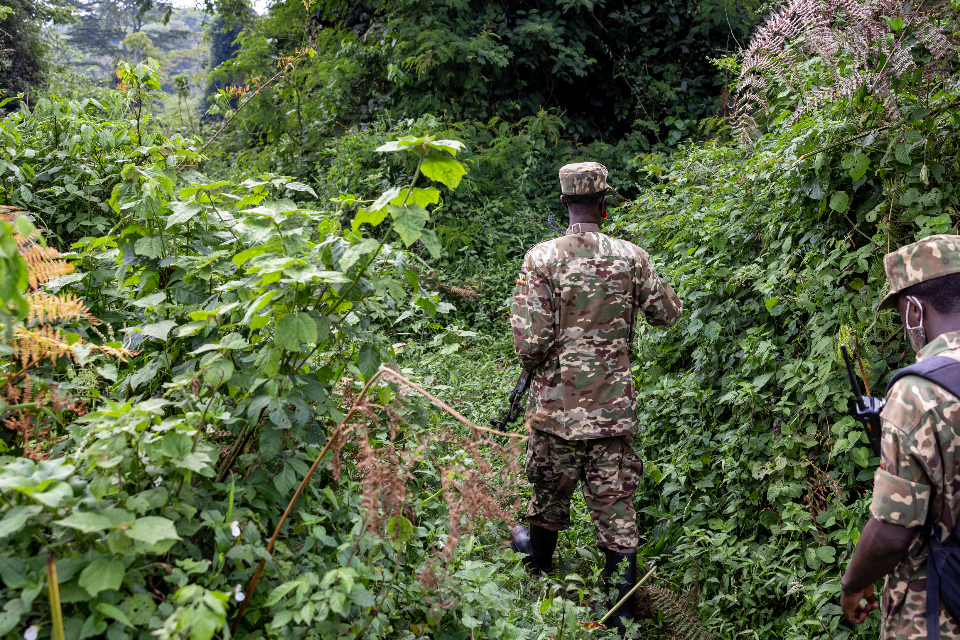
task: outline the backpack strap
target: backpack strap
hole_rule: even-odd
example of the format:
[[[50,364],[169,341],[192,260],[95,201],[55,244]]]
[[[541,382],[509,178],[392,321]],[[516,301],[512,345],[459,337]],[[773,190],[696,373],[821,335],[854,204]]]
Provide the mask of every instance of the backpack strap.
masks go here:
[[[960,361],[944,356],[933,356],[918,363],[899,370],[888,383],[886,389],[887,395],[895,383],[903,377],[910,375],[918,376],[936,384],[956,397],[960,398]]]

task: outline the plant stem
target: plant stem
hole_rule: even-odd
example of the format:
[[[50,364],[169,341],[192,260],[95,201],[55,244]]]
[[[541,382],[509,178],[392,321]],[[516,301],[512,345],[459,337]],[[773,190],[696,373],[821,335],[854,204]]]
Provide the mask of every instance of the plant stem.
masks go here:
[[[259,87],[249,98],[242,103],[230,118],[226,120],[219,130],[217,130],[214,134],[201,148],[197,154],[202,154],[205,150],[229,125],[236,116],[264,89],[285,73],[302,57],[307,54],[310,49],[306,48],[266,82]]]
[[[52,634],[53,640],[65,640],[62,611],[57,576],[54,554],[50,554],[47,559],[47,572],[48,592],[51,614]]]
[[[373,383],[386,369],[381,369],[366,383],[350,410],[334,431],[301,482],[282,515],[266,547],[267,554],[271,553],[281,530],[293,507],[307,485],[326,454],[332,445],[343,433],[350,419],[358,412],[364,397]],[[242,603],[231,628],[231,636],[235,636],[237,628],[246,608],[247,604],[251,601],[254,590],[266,563],[266,559],[261,559],[246,591],[246,596]]]
[[[655,564],[648,572],[626,595],[617,602],[599,622],[599,624],[605,624],[608,619],[612,616],[614,612],[618,610],[620,606],[630,598],[633,597],[636,592],[653,573],[657,568]]]
[[[901,125],[907,122],[909,118],[904,118],[891,124],[869,130],[865,132],[815,150],[803,155],[796,160],[791,166],[794,166],[804,160],[821,152],[825,152],[859,139],[878,132]],[[960,97],[945,107],[939,108],[934,108],[928,116],[939,110],[948,110],[960,103]]]

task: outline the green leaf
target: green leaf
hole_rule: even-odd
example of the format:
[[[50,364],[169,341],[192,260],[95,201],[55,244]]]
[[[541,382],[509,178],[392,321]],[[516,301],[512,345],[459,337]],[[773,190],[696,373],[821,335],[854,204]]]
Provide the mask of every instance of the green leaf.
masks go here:
[[[97,604],[97,610],[106,617],[119,621],[125,626],[133,628],[133,626],[125,614],[118,608],[114,605],[103,602]]]
[[[23,237],[28,238],[36,232],[36,228],[26,215],[18,215],[14,220],[14,226],[17,232]]]
[[[32,517],[38,515],[43,511],[42,507],[35,505],[29,505],[25,506],[16,506],[11,509],[0,522],[0,539],[7,538],[20,531]]]
[[[75,529],[85,533],[91,533],[108,529],[111,525],[111,521],[106,517],[95,513],[74,511],[67,517],[55,522],[54,524]]]
[[[182,458],[190,454],[192,446],[192,439],[188,434],[177,431],[168,431],[161,440],[161,449],[164,454],[170,458]]]
[[[895,156],[897,161],[904,164],[910,164],[910,152],[912,149],[912,144],[905,142],[898,145],[895,152]]]
[[[756,391],[762,389],[774,374],[773,372],[769,372],[771,373],[762,374],[758,376],[753,380],[752,385]]]
[[[314,189],[310,186],[300,182],[293,181],[288,183],[284,185],[287,189],[300,192],[305,192],[309,193],[315,197],[313,198],[318,198],[318,197]]]
[[[156,258],[160,256],[163,250],[163,245],[160,235],[153,235],[139,238],[135,243],[134,248],[136,255],[151,258]]]
[[[126,599],[122,603],[128,612],[128,618],[132,624],[142,626],[147,624],[150,618],[157,608],[156,604],[152,598],[145,594],[139,593],[133,595]]]
[[[181,538],[177,533],[173,522],[167,518],[156,516],[148,516],[137,519],[129,529],[125,531],[126,535],[132,539],[140,541],[152,545],[164,540],[180,540]]]
[[[899,205],[908,206],[920,202],[922,197],[918,189],[914,187],[911,187],[902,194],[899,200]]]
[[[155,338],[162,341],[166,341],[171,330],[178,326],[175,321],[168,320],[150,324],[140,327],[140,331],[148,336]]]
[[[867,467],[869,464],[869,458],[870,452],[866,447],[850,448],[849,454],[852,460],[858,465],[862,467]]]
[[[842,166],[847,169],[852,180],[856,181],[864,176],[870,165],[870,160],[869,156],[862,154],[851,155],[849,154],[843,157]]]
[[[358,356],[357,365],[360,371],[363,376],[364,380],[368,380],[378,371],[382,361],[379,353],[375,346],[368,342],[363,345],[360,350]]]
[[[345,272],[349,270],[357,261],[362,256],[370,253],[376,250],[380,243],[376,239],[370,238],[366,238],[348,247],[340,258],[339,262],[341,270]]]
[[[779,302],[779,297],[771,297],[765,301],[765,306],[768,312],[772,310]]]
[[[166,294],[163,292],[158,292],[139,299],[131,301],[130,304],[142,308],[154,306],[166,300]]]
[[[175,212],[167,217],[165,229],[169,229],[172,226],[186,222],[190,220],[203,210],[199,204],[194,203],[172,202],[169,206]]]
[[[73,497],[73,491],[69,484],[65,482],[55,482],[47,486],[46,490],[32,493],[33,499],[51,508],[59,508],[64,501]]]
[[[176,333],[177,337],[184,337],[198,333],[200,331],[208,325],[208,321],[202,320],[200,321],[194,321],[181,326],[179,328]]]
[[[305,349],[301,348],[308,343],[317,343],[317,324],[307,313],[291,313],[284,316],[278,322],[275,331],[274,340],[277,345],[290,351],[300,351]]]
[[[386,531],[396,546],[402,545],[412,539],[414,533],[414,529],[411,523],[404,516],[395,516],[389,519],[386,527]]]
[[[243,349],[249,346],[247,342],[240,333],[232,333],[223,337],[219,342],[206,344],[191,352],[192,355],[196,355],[210,351],[225,349]]]
[[[203,372],[203,376],[205,383],[217,386],[230,380],[234,371],[234,364],[230,359],[226,358],[218,352],[206,354],[201,360],[200,367]]]
[[[272,606],[282,600],[288,593],[302,584],[304,583],[298,579],[294,581],[289,581],[280,585],[270,592],[270,594],[265,603],[265,606]]]
[[[375,227],[379,225],[387,217],[388,213],[386,209],[373,210],[367,209],[361,209],[356,214],[352,223],[352,227],[356,232],[363,223],[368,223]]]
[[[401,191],[401,187],[392,187],[380,195],[366,210],[373,212],[382,210],[389,204],[396,199]]]
[[[444,184],[451,189],[455,189],[459,184],[466,171],[465,167],[458,161],[444,154],[435,154],[424,159],[421,165],[421,172],[429,178],[436,181]]]
[[[414,188],[407,199],[406,194],[409,189],[405,188],[400,189],[398,195],[388,203],[399,206],[404,204],[404,199],[406,198],[406,204],[416,204],[421,206],[434,205],[438,204],[440,197],[440,193],[438,189],[434,187],[426,188]]]
[[[821,546],[816,549],[816,556],[822,563],[830,564],[834,562],[836,558],[836,549],[831,546]]]
[[[458,151],[462,150],[466,147],[461,141],[446,139],[434,140],[427,138],[425,142],[426,145],[434,149],[450,152],[451,154],[456,155]]]
[[[392,205],[387,207],[394,220],[394,228],[400,236],[405,245],[408,247],[421,238],[422,231],[424,226],[429,219],[429,214],[426,209],[418,205],[408,205],[404,207]]]
[[[121,561],[103,557],[96,560],[84,569],[79,578],[79,583],[93,598],[103,590],[119,589],[122,583],[125,571],[125,565]]]
[[[442,254],[442,246],[434,230],[430,229],[422,229],[420,240],[429,251],[434,260],[440,258]]]
[[[836,191],[831,197],[829,204],[830,208],[840,213],[842,213],[846,211],[849,205],[849,198],[845,191]]]
[[[772,509],[765,509],[760,515],[759,520],[761,524],[769,529],[771,529],[779,524],[777,512]]]

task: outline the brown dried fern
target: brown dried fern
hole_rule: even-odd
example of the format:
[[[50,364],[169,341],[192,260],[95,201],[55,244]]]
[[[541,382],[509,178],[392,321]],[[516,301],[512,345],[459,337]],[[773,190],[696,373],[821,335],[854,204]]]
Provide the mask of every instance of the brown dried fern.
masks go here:
[[[957,16],[951,4],[942,0],[932,2],[924,1],[917,7],[901,0],[877,0],[873,2],[860,2],[856,0],[789,0],[780,10],[775,12],[757,29],[743,55],[741,73],[736,83],[736,103],[731,123],[743,143],[751,141],[750,133],[758,128],[755,116],[769,108],[767,79],[772,78],[797,93],[806,81],[801,63],[816,56],[822,61],[827,77],[825,82],[802,96],[794,117],[823,103],[852,94],[863,89],[877,98],[883,106],[886,119],[891,122],[900,119],[900,109],[893,90],[893,81],[899,76],[918,68],[912,52],[924,47],[932,58],[922,68],[923,77],[928,81],[945,74],[956,59],[956,40],[945,35],[942,23]],[[887,20],[903,20],[903,28],[895,33]]]
[[[43,284],[55,278],[72,273],[75,269],[73,264],[60,259],[61,255],[56,249],[42,244],[31,237],[25,237],[15,233],[14,238],[18,245],[19,252],[28,265],[28,280],[31,288],[38,289]]]
[[[55,362],[60,357],[69,357],[77,361],[72,347],[58,329],[47,325],[43,325],[35,328],[30,329],[20,326],[15,331],[20,362],[23,369],[28,369],[45,359]]]
[[[8,205],[0,205],[0,220],[10,222],[19,215],[25,215],[29,213],[22,210],[17,207]]]
[[[85,319],[92,324],[100,324],[99,320],[91,314],[83,302],[74,294],[67,294],[51,295],[41,291],[28,293],[25,297],[30,307],[27,322],[50,323],[60,320],[68,320]]]

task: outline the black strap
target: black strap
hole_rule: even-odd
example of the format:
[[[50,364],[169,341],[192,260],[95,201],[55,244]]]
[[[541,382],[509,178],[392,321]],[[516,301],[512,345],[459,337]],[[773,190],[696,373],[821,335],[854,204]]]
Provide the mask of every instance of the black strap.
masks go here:
[[[903,377],[913,375],[926,379],[936,384],[960,399],[960,361],[944,356],[933,356],[918,363],[899,370],[888,383],[886,389],[888,395],[894,383]]]
[[[925,614],[927,631],[927,640],[940,640],[941,636],[939,619],[940,591],[940,578],[934,546],[940,546],[939,529],[938,523],[932,523],[927,527],[926,534],[928,544],[927,555],[927,571],[926,610]]]

